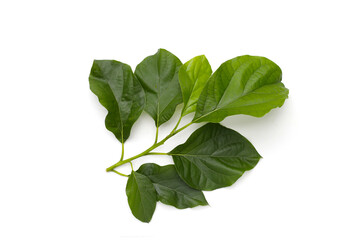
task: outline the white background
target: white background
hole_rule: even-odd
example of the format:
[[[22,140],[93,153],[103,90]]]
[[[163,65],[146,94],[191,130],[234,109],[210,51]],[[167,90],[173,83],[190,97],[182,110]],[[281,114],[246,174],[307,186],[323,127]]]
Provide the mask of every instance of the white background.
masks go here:
[[[0,5],[0,191],[0,239],[87,239],[221,239],[360,239],[360,217],[359,98],[360,44],[359,28],[360,18],[358,1],[258,1],[89,1],[2,1]],[[196,55],[205,54],[215,70],[221,63],[236,56],[247,54],[264,56],[276,62],[283,69],[283,81],[290,90],[290,96],[282,108],[273,110],[263,118],[240,116],[229,117],[221,123],[238,131],[252,141],[263,157],[255,169],[247,173],[232,187],[204,193],[211,206],[182,210],[159,204],[150,224],[141,223],[132,216],[127,204],[125,189],[126,179],[113,173],[106,173],[105,168],[117,161],[121,153],[121,145],[103,125],[106,112],[89,89],[88,78],[93,59],[114,59],[128,63],[134,68],[144,57],[154,54],[158,48],[166,48],[185,62]],[[153,141],[155,130],[153,120],[145,112],[134,126],[130,138],[126,143],[125,157],[129,157],[147,148]],[[167,151],[185,140],[198,125],[194,125],[168,142],[158,151]],[[172,162],[168,156],[151,156],[133,161],[136,168],[149,160],[163,165]],[[165,136],[177,121],[175,116],[160,129],[160,136]],[[129,172],[129,168],[123,167],[122,172]]]

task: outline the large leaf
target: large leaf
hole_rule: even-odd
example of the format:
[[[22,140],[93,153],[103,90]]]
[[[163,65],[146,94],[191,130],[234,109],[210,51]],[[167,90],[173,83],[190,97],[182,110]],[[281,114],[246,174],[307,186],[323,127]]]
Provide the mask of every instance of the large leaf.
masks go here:
[[[213,122],[219,122],[228,116],[238,114],[244,114],[259,117],[264,115],[274,108],[282,106],[289,93],[288,89],[281,83],[282,77],[282,71],[275,63],[264,57],[248,56],[240,56],[227,61],[220,66],[210,78],[207,84],[201,94],[198,101],[196,113],[193,122],[202,122],[206,121]]]
[[[182,102],[182,97],[178,77],[178,71],[182,64],[180,60],[173,54],[163,49],[159,49],[157,53],[144,59],[136,68],[135,73],[144,88],[146,96],[146,103],[145,110],[155,121],[156,127],[169,120],[174,113],[176,106]]]
[[[128,199],[128,203],[133,214],[136,218],[143,222],[150,222],[156,207],[157,195],[153,185],[149,178],[137,172],[132,171],[131,175],[129,176],[128,181],[126,187],[126,192]]]
[[[171,205],[179,209],[190,208],[200,205],[206,205],[208,204],[202,192],[198,190],[192,188],[187,185],[179,176],[175,169],[174,165],[160,166],[156,164],[152,163],[143,164],[143,165],[136,171],[146,176],[152,181],[158,195],[159,200],[165,204]]]
[[[202,91],[205,86],[207,81],[212,74],[212,70],[210,65],[207,59],[204,55],[202,55],[193,58],[187,62],[180,68],[179,73],[179,80],[182,92],[183,97],[184,105],[182,112],[182,117],[190,113],[195,111],[198,99]]]
[[[112,132],[120,142],[125,142],[128,137],[129,137],[131,129],[134,123],[139,117],[144,107],[145,99],[144,92],[141,85],[134,75],[129,65],[113,60],[94,60],[89,79],[91,91],[98,97],[99,101],[108,111],[105,121],[106,128]]]
[[[182,179],[190,186],[196,189],[203,190],[211,190],[232,185],[244,172],[253,168],[258,162],[261,157],[251,143],[244,137],[235,131],[220,125],[220,124],[209,123],[194,132],[184,144],[178,146],[169,153],[173,158],[177,171]]]

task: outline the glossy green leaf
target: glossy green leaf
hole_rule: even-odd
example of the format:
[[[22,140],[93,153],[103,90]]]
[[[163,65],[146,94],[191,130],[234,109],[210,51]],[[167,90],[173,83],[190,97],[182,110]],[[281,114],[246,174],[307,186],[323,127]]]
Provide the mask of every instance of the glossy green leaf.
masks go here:
[[[198,99],[209,78],[212,74],[212,70],[210,65],[207,59],[204,55],[202,55],[193,58],[187,62],[180,68],[179,73],[179,80],[182,92],[183,97],[184,105],[182,112],[182,117],[190,113],[195,111]]]
[[[94,60],[89,79],[91,91],[98,97],[99,101],[108,111],[105,121],[106,128],[113,133],[120,142],[125,142],[128,137],[129,137],[132,126],[139,117],[144,107],[145,99],[145,95],[141,85],[134,75],[129,65],[113,60]]]
[[[182,102],[182,97],[178,77],[178,71],[182,64],[180,60],[173,54],[163,49],[159,49],[157,53],[144,59],[136,68],[135,74],[140,81],[145,91],[146,97],[146,103],[145,110],[154,120],[157,127],[169,120],[174,113],[176,106]]]
[[[150,222],[156,207],[157,195],[154,187],[152,183],[149,178],[137,172],[132,171],[131,175],[129,176],[128,181],[126,187],[126,192],[128,199],[128,203],[133,214],[136,218],[143,222]]]
[[[161,166],[152,163],[148,163],[143,165],[136,171],[148,177],[152,181],[158,195],[158,199],[165,204],[171,205],[179,209],[190,208],[201,205],[208,205],[204,195],[201,191],[194,189],[188,186],[179,176],[176,170],[174,165]]]
[[[244,114],[259,117],[264,115],[274,108],[281,107],[288,96],[289,90],[281,83],[282,77],[282,71],[275,63],[264,57],[250,56],[240,56],[227,61],[220,66],[210,78],[207,84],[201,94],[198,101],[196,113],[193,122],[219,122],[228,116],[238,114]]]
[[[182,179],[190,186],[196,189],[203,190],[211,190],[232,185],[244,172],[253,168],[258,162],[261,157],[251,143],[244,137],[235,131],[214,123],[209,123],[204,126],[196,130],[188,139],[184,144],[178,146],[169,153],[173,158],[177,171]]]

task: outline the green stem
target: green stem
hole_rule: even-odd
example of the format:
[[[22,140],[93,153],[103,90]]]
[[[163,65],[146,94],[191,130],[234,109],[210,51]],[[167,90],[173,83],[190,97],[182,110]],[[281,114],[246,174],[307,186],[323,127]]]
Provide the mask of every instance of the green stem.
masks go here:
[[[124,142],[122,142],[122,152],[120,161],[122,161],[124,157]]]
[[[125,174],[124,174],[117,171],[113,169],[112,171],[116,173],[121,176],[128,177],[130,176]]]
[[[152,152],[148,152],[150,153],[147,153],[147,155],[168,155],[168,153]]]
[[[155,144],[158,142],[158,134],[159,130],[158,132],[159,128],[157,125],[156,129],[156,133],[154,145]]]
[[[172,132],[176,130],[180,123],[182,119],[182,116],[181,116],[175,126],[173,130],[172,131]]]
[[[178,133],[179,132],[185,129],[191,125],[192,124],[194,123],[192,122],[189,123],[181,128],[175,131],[173,129],[173,132],[171,136],[167,138],[166,139],[166,140],[171,137]]]
[[[145,155],[149,155],[150,152],[156,148],[162,145],[170,138],[186,128],[192,124],[192,122],[190,122],[190,123],[177,130],[176,131],[177,125],[172,131],[172,132],[159,142],[157,143],[155,143],[150,147],[141,153],[125,160],[119,162],[111,166],[106,169],[107,172],[111,171],[117,167],[118,167],[126,163],[130,162],[135,159],[136,159]]]

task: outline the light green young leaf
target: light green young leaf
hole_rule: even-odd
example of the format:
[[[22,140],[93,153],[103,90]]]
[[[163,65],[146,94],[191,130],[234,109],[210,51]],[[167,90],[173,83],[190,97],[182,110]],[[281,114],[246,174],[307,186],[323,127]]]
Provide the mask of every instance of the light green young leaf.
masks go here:
[[[212,190],[232,185],[237,179],[241,177],[244,172],[253,168],[258,162],[261,157],[251,143],[244,137],[235,131],[214,123],[209,123],[204,126],[196,130],[188,139],[185,143],[178,146],[169,153],[173,158],[176,169],[182,179],[190,186],[196,189],[203,190]]]
[[[145,101],[145,95],[141,85],[134,75],[129,65],[113,60],[94,60],[89,79],[91,91],[98,97],[99,101],[108,111],[105,121],[106,128],[113,133],[120,142],[125,142],[129,137],[132,126],[139,117],[144,107]]]
[[[140,81],[145,91],[146,97],[146,103],[145,110],[154,120],[157,127],[169,120],[174,113],[176,106],[182,102],[182,97],[178,77],[178,71],[182,64],[180,60],[173,54],[163,49],[159,49],[157,53],[144,59],[136,68],[135,74]]]
[[[150,222],[156,207],[157,195],[154,187],[152,183],[149,178],[137,172],[132,171],[131,175],[129,176],[128,181],[126,187],[126,192],[128,199],[128,203],[131,210],[134,216],[138,219],[143,222]]]
[[[193,122],[219,122],[228,116],[238,114],[244,114],[259,117],[264,115],[274,108],[281,107],[288,96],[289,90],[281,83],[282,77],[282,71],[275,63],[264,57],[250,56],[247,55],[234,58],[223,63],[210,78],[202,92],[198,100],[196,112]]]
[[[173,165],[160,166],[156,164],[152,163],[143,164],[143,165],[136,171],[148,177],[152,181],[158,195],[159,200],[164,204],[171,205],[179,209],[190,208],[201,205],[208,205],[204,195],[201,191],[194,189],[190,187],[181,179],[176,171],[175,166]]]
[[[190,113],[195,111],[198,99],[209,78],[212,74],[212,70],[210,65],[207,59],[204,55],[202,55],[193,58],[187,62],[180,68],[179,73],[179,80],[182,92],[183,97],[184,105],[182,112],[182,117]]]

